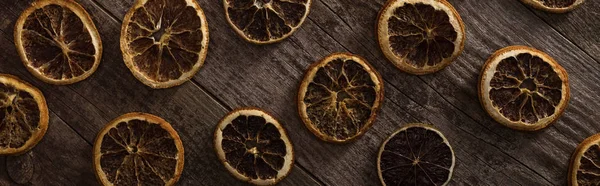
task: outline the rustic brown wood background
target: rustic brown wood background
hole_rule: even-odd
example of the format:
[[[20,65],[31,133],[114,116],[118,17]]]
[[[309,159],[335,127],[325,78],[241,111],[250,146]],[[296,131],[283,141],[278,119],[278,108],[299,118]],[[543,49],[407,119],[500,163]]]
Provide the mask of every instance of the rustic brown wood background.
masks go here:
[[[109,121],[122,114],[134,111],[148,112],[162,117],[171,122],[182,138],[186,151],[185,168],[179,185],[244,185],[227,173],[216,157],[212,146],[213,130],[218,120],[231,109],[244,106],[257,106],[273,112],[287,129],[294,144],[297,159],[294,170],[280,185],[379,185],[376,170],[376,155],[381,142],[396,129],[410,122],[424,122],[434,124],[447,136],[456,154],[456,165],[451,185],[565,185],[569,159],[577,144],[587,137],[600,131],[600,14],[600,0],[588,0],[579,9],[567,14],[550,14],[531,9],[516,0],[449,0],[456,8],[465,22],[467,40],[463,54],[451,65],[438,73],[424,76],[413,76],[401,72],[385,59],[377,45],[374,31],[377,13],[386,0],[314,0],[309,17],[294,35],[281,43],[264,46],[253,45],[239,38],[226,22],[221,0],[198,0],[207,15],[210,29],[209,53],[205,65],[193,79],[179,87],[163,90],[152,90],[136,80],[123,63],[119,47],[119,36],[122,18],[134,0],[78,0],[92,16],[101,34],[104,46],[104,56],[99,68],[88,80],[69,86],[52,86],[34,78],[21,64],[13,43],[13,29],[15,20],[33,0],[0,0],[0,73],[14,74],[40,88],[47,98],[51,117],[48,132],[42,141],[29,153],[14,157],[0,157],[0,185],[98,185],[92,170],[92,145],[97,132]],[[566,68],[570,76],[572,97],[569,107],[561,118],[548,128],[535,132],[519,132],[503,127],[492,120],[481,108],[477,98],[477,79],[482,65],[491,53],[503,47],[516,44],[532,46],[547,52]],[[366,135],[353,143],[342,145],[326,143],[319,140],[303,126],[297,114],[295,99],[299,82],[307,66],[331,53],[342,51],[351,52],[365,57],[383,76],[386,87],[384,104],[376,122]]]

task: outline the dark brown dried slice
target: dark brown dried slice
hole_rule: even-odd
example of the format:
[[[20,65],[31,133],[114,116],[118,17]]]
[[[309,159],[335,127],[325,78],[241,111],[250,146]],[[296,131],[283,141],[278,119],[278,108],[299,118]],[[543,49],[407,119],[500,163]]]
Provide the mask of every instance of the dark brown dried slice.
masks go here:
[[[584,2],[584,0],[520,0],[524,3],[528,5],[537,9],[553,13],[563,13],[571,11],[576,8]]]
[[[75,83],[83,80],[90,76],[97,68],[101,60],[102,52],[102,45],[100,37],[96,28],[88,13],[79,4],[72,0],[37,0],[21,14],[15,25],[15,45],[23,63],[33,75],[45,82],[53,84],[62,85]]]
[[[196,74],[203,64],[208,50],[209,36],[209,31],[206,18],[201,8],[195,0],[138,0],[125,16],[122,27],[120,40],[124,61],[135,77],[148,86],[154,88],[167,88],[179,85],[190,79]]]
[[[257,185],[273,185],[277,183],[287,176],[293,166],[294,160],[294,156],[293,147],[289,139],[285,130],[277,120],[264,111],[257,108],[241,108],[228,113],[219,123],[215,131],[214,141],[215,149],[219,158],[229,172],[238,179]]]
[[[540,51],[529,47],[521,46],[511,46],[502,49],[494,53],[487,61],[482,70],[479,87],[479,95],[482,105],[489,115],[498,122],[513,129],[533,131],[543,128],[558,119],[568,104],[570,93],[567,73],[555,60],[546,54]]]
[[[94,148],[94,162],[95,172],[100,183],[104,185],[121,185],[125,186],[132,185],[174,185],[178,180],[182,172],[184,163],[184,151],[182,143],[177,133],[168,122],[154,115],[143,113],[128,113],[117,118],[106,125],[99,133],[95,141]]]
[[[292,35],[296,30],[303,23],[309,12],[312,0],[223,0],[227,19],[230,24],[233,28],[241,37],[250,42],[258,44],[266,44],[280,41]]]
[[[383,82],[381,77],[367,61],[358,56],[346,53],[337,53],[331,55],[320,61],[313,64],[307,71],[299,89],[298,96],[298,111],[306,127],[317,136],[323,140],[331,142],[348,142],[364,134],[374,121],[383,99]]]
[[[600,185],[600,134],[596,134],[590,137],[589,137],[579,144],[576,149],[571,158],[569,169],[568,178],[568,185],[571,186],[585,185],[583,186],[592,185]]]
[[[393,186],[400,185],[445,185],[450,181],[455,163],[455,157],[452,148],[442,133],[428,124],[409,124],[394,133],[384,142],[380,148],[377,162],[378,174],[383,186],[389,185]]]
[[[16,155],[21,154],[30,150],[42,139],[46,132],[49,118],[47,105],[43,94],[38,89],[14,76],[5,74],[0,74],[0,155]]]
[[[409,73],[419,75],[432,73],[440,70],[447,66],[457,58],[462,52],[464,46],[465,36],[464,26],[461,18],[452,5],[444,0],[416,0],[412,1],[398,0],[390,0],[382,9],[379,13],[377,31],[378,39],[380,47],[387,58],[397,67],[401,70]]]

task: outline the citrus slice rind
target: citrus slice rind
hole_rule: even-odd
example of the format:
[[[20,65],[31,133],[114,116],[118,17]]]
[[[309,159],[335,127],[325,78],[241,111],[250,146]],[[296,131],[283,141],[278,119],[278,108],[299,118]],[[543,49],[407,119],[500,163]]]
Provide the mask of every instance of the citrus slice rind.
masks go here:
[[[203,65],[208,51],[209,35],[208,23],[203,11],[197,2],[193,0],[138,0],[126,14],[122,25],[120,43],[124,61],[126,65],[137,79],[151,88],[168,88],[182,84],[193,77]]]
[[[443,134],[431,125],[417,123],[413,124],[408,124],[395,132],[383,142],[379,150],[377,162],[378,175],[382,184],[383,185],[446,185],[450,180],[452,176],[455,163],[455,156],[451,146]]]
[[[129,113],[121,116],[108,123],[99,133],[95,140],[93,149],[94,169],[99,182],[103,185],[165,185],[169,186],[174,185],[179,179],[183,170],[184,162],[184,150],[180,137],[170,124],[161,118],[150,114],[142,113]]]
[[[417,75],[427,74],[436,72],[446,67],[452,62],[461,54],[464,47],[465,36],[464,25],[460,16],[451,4],[446,1],[436,0],[389,0],[379,13],[377,28],[377,34],[379,45],[387,59],[393,63],[396,67],[405,72]]]
[[[32,149],[44,136],[48,128],[49,116],[46,100],[40,90],[14,76],[6,74],[0,74],[0,155],[18,155],[26,152]]]
[[[571,158],[569,167],[568,176],[568,186],[589,185],[596,185],[600,176],[600,166],[598,162],[600,162],[600,134],[596,134],[592,136],[587,138],[582,142],[578,145]]]
[[[533,131],[544,128],[559,118],[568,104],[570,96],[570,91],[567,72],[552,58],[548,55],[540,51],[530,47],[520,46],[511,46],[499,50],[490,57],[482,69],[479,86],[479,95],[482,106],[490,116],[498,122],[508,127],[519,130]]]
[[[571,11],[581,5],[584,1],[585,0],[520,0],[524,3],[530,6],[539,10],[540,10],[553,13],[565,13]]]
[[[21,14],[15,25],[14,37],[17,50],[23,63],[30,72],[39,79],[47,83],[59,85],[63,85],[75,83],[85,79],[95,72],[101,60],[102,54],[102,43],[98,32],[91,18],[84,8],[73,0],[37,0]]]
[[[264,111],[257,108],[248,107],[234,110],[221,119],[215,131],[215,136],[214,140],[215,150],[220,160],[229,172],[237,179],[257,185],[274,185],[280,181],[288,175],[294,163],[294,154],[293,147],[285,130],[279,122],[269,114]]]
[[[236,33],[246,41],[256,44],[268,44],[278,42],[290,36],[302,25],[309,13],[312,0],[223,0],[227,20]]]
[[[299,115],[306,127],[314,134],[322,140],[337,143],[343,143],[351,141],[364,134],[374,122],[375,118],[383,100],[384,95],[383,80],[378,73],[367,61],[360,57],[349,53],[335,53],[311,65],[305,74],[304,78],[299,87],[297,103]]]

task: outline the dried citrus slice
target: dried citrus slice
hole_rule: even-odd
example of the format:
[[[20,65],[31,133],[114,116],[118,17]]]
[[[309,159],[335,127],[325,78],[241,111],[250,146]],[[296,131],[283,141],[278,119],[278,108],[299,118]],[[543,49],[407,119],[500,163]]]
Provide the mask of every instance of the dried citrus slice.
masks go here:
[[[93,151],[94,167],[96,175],[100,183],[104,185],[174,185],[178,180],[182,172],[184,164],[184,151],[182,143],[179,136],[169,123],[163,119],[153,115],[144,113],[128,113],[117,118],[109,123],[101,130],[96,138]]]
[[[309,12],[312,0],[223,0],[225,9],[226,17],[229,23],[233,28],[243,39],[256,44],[266,44],[278,42],[292,35],[296,30],[303,23]]]
[[[479,86],[479,96],[481,104],[488,114],[498,122],[513,129],[532,131],[541,129],[558,119],[568,104],[570,92],[567,72],[552,58],[548,55],[538,50],[524,46],[511,46],[499,50],[490,57],[482,69]]]
[[[371,65],[365,60],[358,56],[346,53],[337,53],[329,56],[322,60],[311,65],[305,75],[299,89],[298,98],[298,109],[301,118],[308,129],[321,139],[325,141],[342,143],[350,141],[364,134],[373,123],[380,107],[384,96],[383,80]]]
[[[16,47],[23,63],[32,74],[43,81],[52,84],[62,85],[75,83],[85,79],[95,72],[101,60],[102,52],[102,46],[101,39],[95,26],[88,13],[79,4],[72,0],[37,0],[28,8],[24,11],[16,22],[14,34]]]
[[[120,40],[124,61],[135,77],[143,83],[152,88],[167,88],[179,85],[190,79],[196,74],[203,64],[207,54],[209,39],[209,31],[206,18],[201,8],[195,0],[137,0],[125,16],[122,27]]]
[[[571,11],[576,8],[584,2],[584,0],[520,0],[524,3],[528,5],[537,9],[553,13],[563,13]]]
[[[571,158],[568,176],[568,186],[589,185],[600,185],[600,134],[596,134],[590,137],[589,137],[579,144]]]
[[[228,171],[238,179],[257,185],[274,185],[287,176],[293,166],[294,160],[294,156],[293,147],[284,128],[274,117],[262,110],[257,108],[241,108],[231,112],[221,119],[215,131],[214,142],[215,149],[220,160],[224,165]]]
[[[455,163],[455,157],[452,148],[442,133],[430,125],[422,124],[409,124],[395,132],[388,138],[383,143],[379,151],[377,162],[378,174],[382,185],[445,185],[450,181],[453,171]]]
[[[14,76],[5,74],[0,74],[0,155],[14,155],[21,154],[33,148],[44,136],[48,127],[48,123],[49,119],[48,110],[44,96],[40,90]]]
[[[451,4],[444,0],[389,0],[379,13],[377,31],[379,44],[385,56],[398,68],[409,73],[419,75],[432,73],[440,70],[447,66],[457,58],[462,52],[464,46],[465,34],[463,22],[460,16]]]

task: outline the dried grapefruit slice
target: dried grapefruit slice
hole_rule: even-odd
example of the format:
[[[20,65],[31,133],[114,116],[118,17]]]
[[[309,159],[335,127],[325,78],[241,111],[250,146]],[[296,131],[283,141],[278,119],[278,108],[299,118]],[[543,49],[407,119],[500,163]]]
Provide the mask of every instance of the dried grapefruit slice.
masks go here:
[[[28,8],[24,11],[16,22],[14,34],[15,45],[23,63],[32,74],[43,81],[52,84],[62,85],[75,83],[85,79],[95,72],[101,60],[102,52],[102,41],[94,24],[86,10],[73,0],[37,0]]]
[[[163,119],[153,115],[144,113],[128,113],[117,118],[106,125],[99,133],[95,141],[93,152],[95,174],[102,185],[174,185],[178,180],[182,172],[184,164],[184,151],[182,143],[179,136],[169,123]]]
[[[49,116],[45,98],[40,90],[14,76],[5,74],[0,74],[0,155],[17,155],[28,151],[34,147],[44,136],[48,127]]]
[[[584,2],[584,0],[520,0],[524,3],[534,8],[548,12],[555,13],[563,13],[571,11],[576,8]]]
[[[383,100],[384,95],[383,80],[371,65],[365,60],[358,56],[346,53],[338,53],[330,55],[321,61],[315,63],[308,69],[300,86],[298,94],[298,109],[300,116],[306,127],[318,137],[324,141],[341,143],[350,141],[364,134],[373,123]]]
[[[133,6],[125,16],[122,27],[120,40],[124,61],[135,77],[143,83],[152,88],[167,88],[179,85],[190,79],[196,74],[203,64],[207,54],[209,39],[209,31],[206,18],[201,8],[195,0],[137,0]]]
[[[257,108],[240,108],[229,113],[220,121],[215,131],[214,145],[219,158],[229,172],[238,179],[257,185],[274,185],[280,181],[288,175],[294,163],[294,154],[293,147],[284,128],[274,117],[262,110]]]
[[[480,101],[483,107],[493,119],[502,124],[513,129],[531,131],[538,130],[547,126],[558,118],[567,106],[570,96],[570,91],[567,72],[552,58],[543,52],[526,46],[511,46],[499,50],[490,57],[482,69],[479,86],[479,95]]]
[[[233,28],[243,39],[256,44],[266,44],[278,42],[292,35],[296,30],[303,23],[309,12],[312,0],[223,0],[226,16],[229,23]]]
[[[444,0],[389,0],[379,13],[377,31],[379,44],[384,54],[395,66],[401,70],[412,74],[421,75],[436,72],[447,66],[457,58],[462,52],[464,46],[465,36],[464,25],[460,16],[451,4]]]
[[[455,157],[452,148],[442,133],[430,125],[422,124],[409,124],[395,132],[388,138],[383,143],[379,151],[377,162],[378,174],[382,185],[445,185],[450,181],[455,163]]]
[[[568,176],[568,186],[589,185],[600,185],[600,134],[596,134],[590,137],[589,137],[579,144],[571,158]]]

